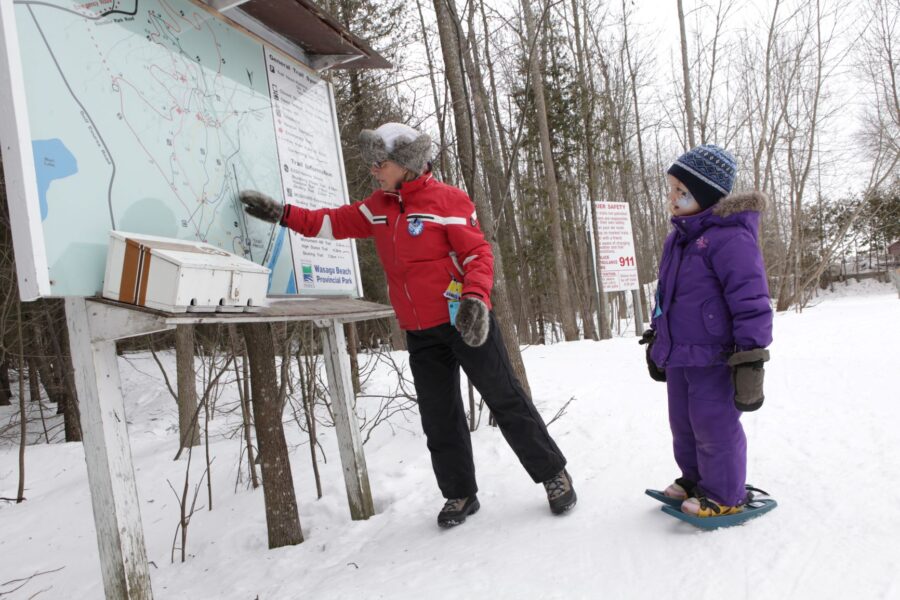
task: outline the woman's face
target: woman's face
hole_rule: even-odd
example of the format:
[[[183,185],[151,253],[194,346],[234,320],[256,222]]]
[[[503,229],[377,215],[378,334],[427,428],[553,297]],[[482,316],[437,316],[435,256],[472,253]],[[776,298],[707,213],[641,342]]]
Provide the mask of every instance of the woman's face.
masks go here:
[[[693,197],[685,185],[678,179],[671,175],[667,174],[668,189],[667,198],[667,207],[673,216],[689,216],[701,212],[701,207]]]
[[[387,191],[396,191],[399,187],[401,183],[407,179],[408,171],[407,169],[390,160],[386,160],[379,163],[372,164],[369,171],[378,182],[382,190]]]

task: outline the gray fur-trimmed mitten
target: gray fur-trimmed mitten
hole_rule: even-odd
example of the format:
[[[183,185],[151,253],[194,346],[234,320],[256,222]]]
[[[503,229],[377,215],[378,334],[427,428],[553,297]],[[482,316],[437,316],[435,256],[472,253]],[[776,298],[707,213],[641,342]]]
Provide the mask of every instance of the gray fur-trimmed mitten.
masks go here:
[[[746,412],[755,411],[762,406],[764,399],[763,385],[764,381],[764,363],[770,359],[769,350],[761,348],[736,352],[729,357],[728,365],[732,367],[732,375],[735,391],[735,404],[738,410]]]
[[[462,299],[456,316],[455,325],[464,343],[471,347],[479,347],[484,344],[488,336],[490,325],[489,312],[485,303],[476,297],[469,296]]]
[[[280,224],[284,214],[284,207],[281,203],[262,193],[254,190],[244,190],[240,192],[240,200],[245,206],[246,213],[254,217],[271,223]]]

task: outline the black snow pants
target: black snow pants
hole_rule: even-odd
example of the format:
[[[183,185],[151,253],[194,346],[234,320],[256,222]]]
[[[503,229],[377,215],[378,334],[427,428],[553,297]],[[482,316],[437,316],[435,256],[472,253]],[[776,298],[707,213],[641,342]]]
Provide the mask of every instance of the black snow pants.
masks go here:
[[[484,345],[476,348],[466,345],[455,328],[448,323],[425,330],[407,332],[408,351],[423,427],[439,488],[445,498],[469,497],[477,492],[472,447],[460,386],[459,366],[463,369],[490,409],[503,435],[534,482],[547,481],[565,467],[567,461],[549,434],[542,418],[514,375],[497,321],[491,312],[489,335]]]

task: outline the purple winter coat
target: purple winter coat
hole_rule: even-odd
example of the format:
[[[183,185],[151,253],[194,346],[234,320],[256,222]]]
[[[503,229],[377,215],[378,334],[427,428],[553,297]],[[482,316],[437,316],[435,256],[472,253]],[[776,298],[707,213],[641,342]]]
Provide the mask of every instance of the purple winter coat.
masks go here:
[[[729,355],[737,350],[766,347],[771,343],[773,317],[763,259],[758,244],[759,215],[765,206],[766,196],[758,192],[728,195],[711,208],[693,216],[672,218],[674,229],[666,240],[660,266],[657,304],[651,325],[657,334],[651,352],[651,359],[660,367],[702,367],[726,364]]]

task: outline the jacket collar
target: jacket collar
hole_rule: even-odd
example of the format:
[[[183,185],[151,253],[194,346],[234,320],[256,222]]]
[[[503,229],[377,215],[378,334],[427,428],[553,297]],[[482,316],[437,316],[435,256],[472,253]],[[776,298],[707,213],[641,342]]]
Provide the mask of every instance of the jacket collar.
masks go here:
[[[711,207],[694,215],[682,217],[672,217],[671,221],[677,232],[680,239],[686,241],[692,240],[702,234],[705,230],[714,225],[727,226],[743,226],[755,234],[758,230],[759,215],[765,208],[767,201],[766,195],[760,192],[751,192],[730,194]]]
[[[688,216],[672,216],[671,221],[676,230],[678,238],[690,240],[698,236],[711,225],[709,217],[712,217],[715,205],[699,213]]]
[[[433,173],[428,172],[411,181],[403,182],[398,192],[402,195],[406,195],[418,192],[433,183]]]
[[[758,191],[751,191],[749,192],[733,193],[725,197],[713,207],[714,214],[723,218],[744,212],[752,212],[761,213],[764,211],[768,201],[766,194]]]

